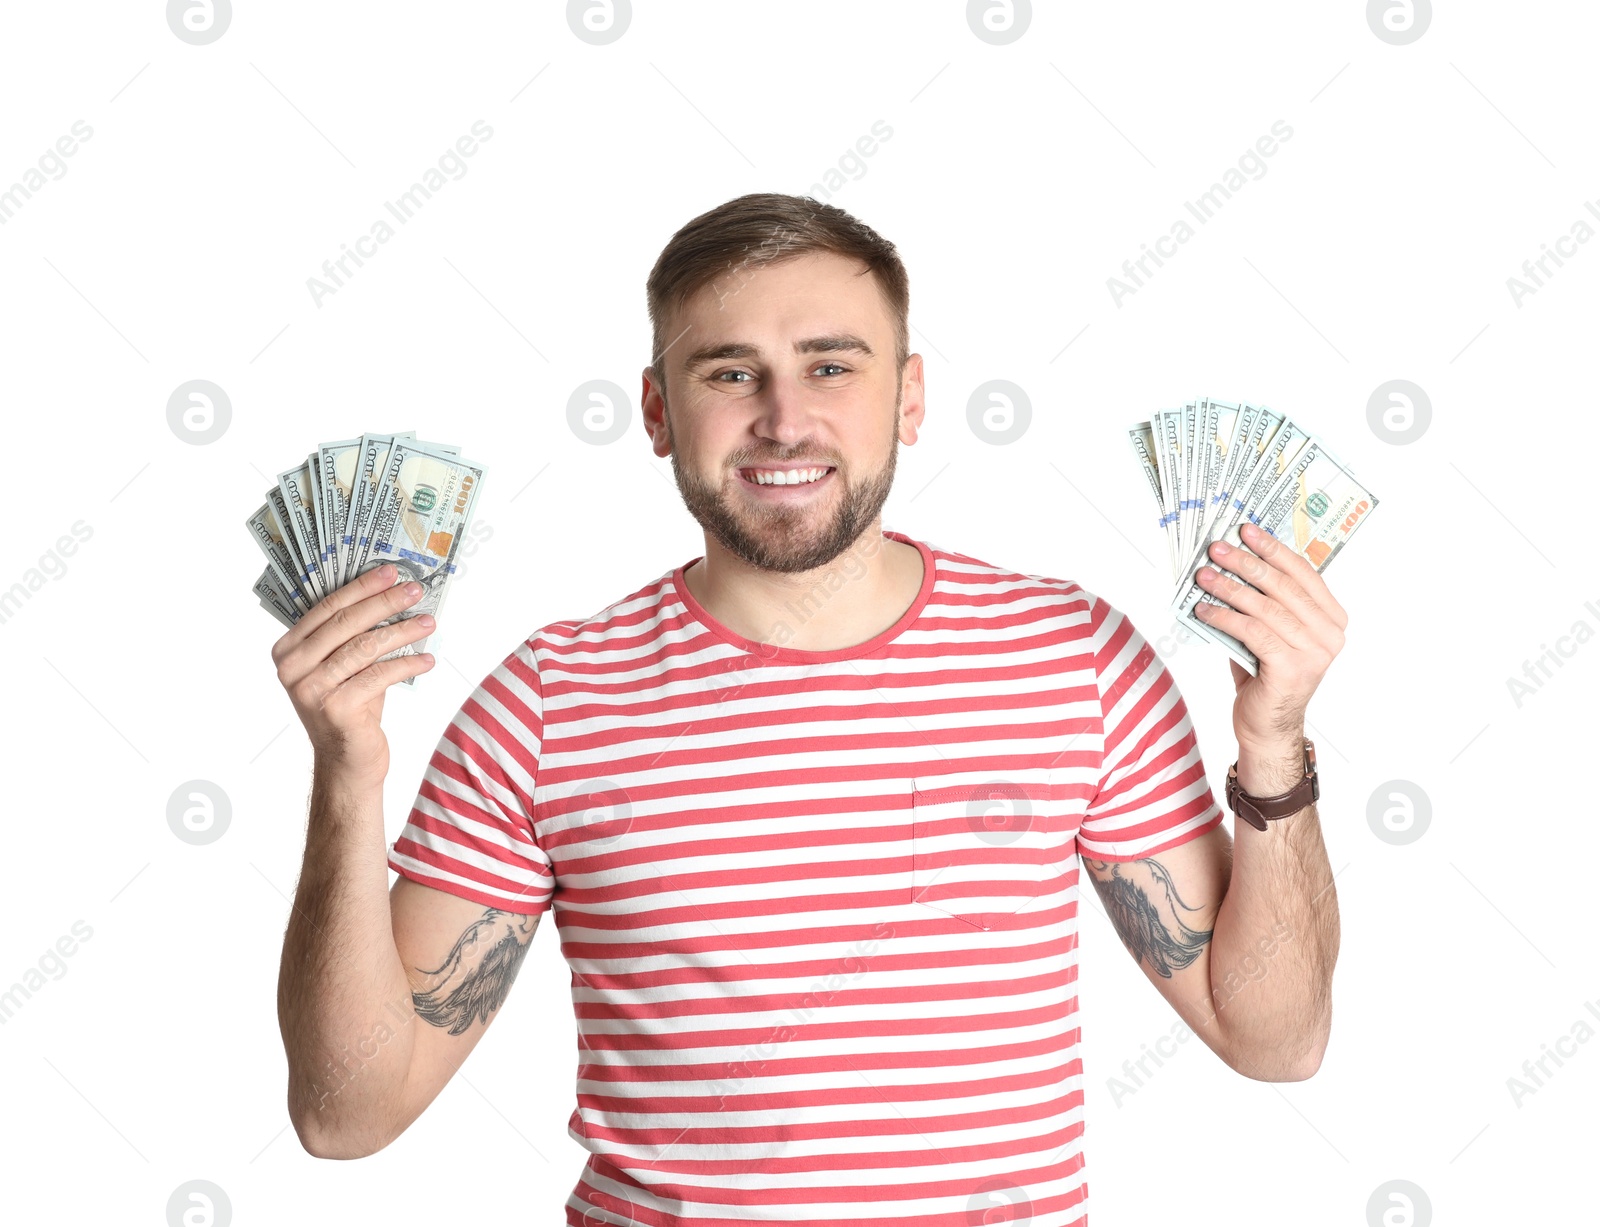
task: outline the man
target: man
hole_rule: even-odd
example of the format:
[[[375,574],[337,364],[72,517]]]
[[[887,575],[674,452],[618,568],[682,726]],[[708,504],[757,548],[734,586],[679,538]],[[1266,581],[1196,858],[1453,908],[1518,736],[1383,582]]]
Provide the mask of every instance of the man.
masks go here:
[[[705,550],[589,618],[548,624],[517,646],[467,698],[441,738],[387,865],[399,874],[383,912],[381,784],[388,758],[377,720],[385,687],[432,662],[377,656],[429,630],[416,618],[369,630],[409,600],[385,575],[362,576],[320,603],[280,640],[273,655],[317,750],[311,831],[279,992],[297,1134],[312,1154],[351,1158],[384,1148],[420,1114],[480,1039],[509,990],[542,913],[553,908],[572,982],[580,1051],[569,1133],[591,1156],[566,1204],[567,1223],[1087,1221],[1076,959],[1081,870],[1085,868],[1127,949],[1184,1022],[1230,1067],[1257,1080],[1302,1080],[1317,1071],[1328,1036],[1338,911],[1314,805],[1228,837],[1178,687],[1143,638],[1114,607],[1072,582],[1016,572],[880,528],[899,444],[914,444],[925,415],[922,357],[907,353],[907,278],[892,245],[835,207],[761,193],[728,202],[678,231],[648,279],[656,360],[643,373],[643,421],[705,535]],[[1259,677],[1235,669],[1238,786],[1257,799],[1286,792],[1305,775],[1305,704],[1341,645],[1345,615],[1309,564],[1269,541],[1225,559],[1253,588],[1207,579],[1231,607],[1211,616],[1261,658]],[[425,1025],[397,1025],[351,1068],[347,1047],[407,1002]]]

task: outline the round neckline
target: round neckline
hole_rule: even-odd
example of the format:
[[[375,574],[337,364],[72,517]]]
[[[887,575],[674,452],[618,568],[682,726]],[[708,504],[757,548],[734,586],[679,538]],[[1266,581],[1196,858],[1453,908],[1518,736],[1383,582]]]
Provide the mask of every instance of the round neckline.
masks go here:
[[[859,644],[839,649],[823,651],[783,647],[751,640],[735,632],[715,619],[695,597],[684,580],[685,571],[705,556],[698,556],[683,563],[670,573],[670,581],[676,595],[692,618],[721,640],[765,662],[793,664],[824,663],[847,660],[870,654],[891,642],[917,621],[931,596],[936,576],[935,560],[931,549],[924,543],[895,530],[883,530],[883,537],[913,546],[921,554],[923,565],[922,583],[912,603],[895,623],[872,638]]]

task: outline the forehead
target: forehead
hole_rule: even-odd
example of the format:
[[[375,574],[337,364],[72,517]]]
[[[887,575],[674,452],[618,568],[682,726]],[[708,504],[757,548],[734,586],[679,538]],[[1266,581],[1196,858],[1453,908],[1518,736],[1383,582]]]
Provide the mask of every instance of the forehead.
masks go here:
[[[892,325],[877,283],[861,261],[829,252],[814,252],[757,268],[733,262],[692,296],[681,309],[670,332],[669,353],[687,365],[719,358],[858,350],[869,356],[887,351]]]

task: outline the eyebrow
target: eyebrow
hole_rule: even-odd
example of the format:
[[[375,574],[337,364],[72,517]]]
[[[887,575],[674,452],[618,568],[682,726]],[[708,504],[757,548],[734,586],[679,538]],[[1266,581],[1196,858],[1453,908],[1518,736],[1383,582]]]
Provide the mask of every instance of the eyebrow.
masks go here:
[[[848,333],[830,333],[797,340],[792,347],[795,354],[816,354],[854,351],[869,357],[874,356],[874,351],[861,337]],[[712,343],[690,352],[686,360],[686,369],[692,369],[708,362],[756,357],[763,353],[759,347],[749,342],[730,341]]]

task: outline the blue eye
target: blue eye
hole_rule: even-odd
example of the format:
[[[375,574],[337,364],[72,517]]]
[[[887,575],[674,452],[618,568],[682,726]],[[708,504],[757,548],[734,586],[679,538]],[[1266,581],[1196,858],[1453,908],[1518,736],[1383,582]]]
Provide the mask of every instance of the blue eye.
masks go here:
[[[724,381],[724,377],[729,376],[741,375],[753,378],[748,371],[736,369],[718,373],[713,377],[714,381]],[[831,368],[842,373],[849,373],[849,369],[836,362],[827,362],[819,365],[816,370]],[[744,382],[745,380],[732,381],[728,382]]]

